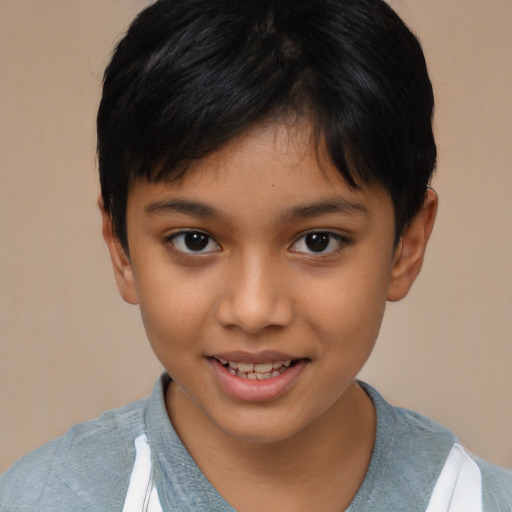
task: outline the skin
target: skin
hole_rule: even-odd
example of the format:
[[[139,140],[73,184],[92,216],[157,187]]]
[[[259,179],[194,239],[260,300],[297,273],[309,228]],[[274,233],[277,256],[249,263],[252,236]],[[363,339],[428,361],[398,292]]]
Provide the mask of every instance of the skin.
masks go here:
[[[394,212],[390,197],[381,187],[364,185],[358,192],[350,189],[326,157],[324,148],[314,149],[306,122],[294,127],[268,123],[257,126],[212,155],[193,163],[182,181],[171,183],[134,182],[129,192],[127,210],[129,258],[114,234],[109,216],[102,207],[104,236],[109,248],[120,293],[127,302],[139,305],[147,334],[153,350],[173,380],[165,397],[171,422],[198,465],[224,498],[240,511],[267,510],[310,510],[342,510],[347,507],[364,479],[375,440],[375,412],[372,402],[354,379],[370,355],[377,337],[387,300],[395,301],[404,298],[419,272],[437,209],[437,197],[432,190],[427,191],[424,207],[407,228],[398,245],[394,246]],[[234,397],[221,383],[218,376],[223,370],[215,358],[226,355],[226,359],[255,362],[290,359],[299,362],[289,383],[275,395],[255,399]],[[190,252],[183,232],[191,230],[209,235],[203,251]],[[320,252],[311,251],[305,234],[321,232],[329,244]]]

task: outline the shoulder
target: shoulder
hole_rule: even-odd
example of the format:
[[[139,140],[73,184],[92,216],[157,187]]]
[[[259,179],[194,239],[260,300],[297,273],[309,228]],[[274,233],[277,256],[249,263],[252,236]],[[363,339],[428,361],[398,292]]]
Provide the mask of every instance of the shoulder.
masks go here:
[[[458,442],[456,436],[449,430],[430,419],[416,412],[405,409],[395,408],[404,432],[410,431],[409,435],[417,444],[417,449],[423,448],[428,450],[431,455],[439,450],[440,457],[446,452],[447,445],[451,447],[453,442]],[[501,512],[510,512],[512,508],[512,471],[499,467],[481,459],[466,451],[468,457],[476,463],[481,475],[484,511]]]
[[[18,461],[0,479],[0,512],[16,511],[95,510],[99,512],[110,504],[121,502],[128,486],[129,477],[135,454],[133,440],[144,428],[144,414],[147,398],[124,407],[107,412],[95,419],[76,425],[61,437],[54,440],[33,451]]]
[[[377,391],[366,384],[361,384],[373,400],[377,411],[377,435],[373,458],[370,467],[369,478],[373,476],[372,486],[368,488],[370,510],[383,500],[392,500],[394,511],[409,510],[426,510],[432,493],[438,482],[453,448],[459,446],[469,467],[474,467],[482,484],[484,511],[497,512],[512,510],[512,472],[492,465],[467,453],[461,446],[455,434],[445,427],[417,412],[390,405]],[[390,489],[394,489],[392,495],[388,494]],[[456,484],[457,479],[451,483]]]
[[[512,509],[512,471],[496,466],[476,457],[473,457],[479,468],[482,476],[482,486],[484,507],[484,511],[495,512],[510,512]]]
[[[393,455],[413,461],[418,455],[424,464],[429,459],[435,459],[436,466],[445,459],[454,443],[457,442],[457,438],[450,430],[429,418],[417,412],[404,408],[391,405],[373,388],[367,384],[361,383],[363,387],[370,396],[376,408],[378,433],[386,443],[389,450],[388,456],[393,457]]]

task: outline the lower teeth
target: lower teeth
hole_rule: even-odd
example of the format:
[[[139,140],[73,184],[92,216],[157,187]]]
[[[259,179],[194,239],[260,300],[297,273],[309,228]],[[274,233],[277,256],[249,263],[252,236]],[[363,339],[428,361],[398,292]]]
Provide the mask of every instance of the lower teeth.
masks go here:
[[[255,373],[257,372],[244,373],[236,370],[228,366],[227,367],[228,371],[232,374],[245,379],[254,380],[266,380],[278,376],[288,368],[283,365],[280,369],[276,369],[270,373]]]

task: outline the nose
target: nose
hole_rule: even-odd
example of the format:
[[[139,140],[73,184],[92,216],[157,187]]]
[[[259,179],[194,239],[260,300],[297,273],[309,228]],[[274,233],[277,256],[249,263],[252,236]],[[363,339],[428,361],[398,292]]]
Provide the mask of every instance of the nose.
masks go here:
[[[242,258],[237,262],[230,262],[223,294],[217,305],[217,320],[223,327],[238,328],[249,334],[257,334],[263,330],[270,328],[283,328],[290,324],[293,316],[293,302],[289,293],[289,289],[283,276],[283,272],[279,265],[271,261],[272,257],[254,257],[250,258]]]

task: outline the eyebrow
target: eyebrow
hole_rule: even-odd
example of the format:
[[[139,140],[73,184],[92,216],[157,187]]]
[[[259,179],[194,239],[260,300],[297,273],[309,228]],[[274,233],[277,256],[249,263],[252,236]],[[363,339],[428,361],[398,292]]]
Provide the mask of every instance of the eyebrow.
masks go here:
[[[157,215],[161,214],[163,215],[171,213],[179,213],[199,218],[214,217],[223,217],[219,211],[212,207],[203,203],[187,200],[182,200],[174,199],[176,200],[160,201],[152,203],[145,208],[145,213],[148,215],[156,214]]]
[[[334,198],[327,200],[309,203],[295,207],[284,213],[282,216],[283,221],[286,221],[298,218],[302,219],[307,218],[311,218],[329,214],[341,214],[349,216],[363,216],[368,214],[368,210],[364,204],[341,198]]]
[[[321,201],[308,203],[294,207],[285,212],[281,216],[281,220],[285,222],[296,219],[312,218],[329,214],[341,214],[351,216],[363,216],[368,214],[368,209],[362,203],[356,202],[341,198],[334,198]],[[173,199],[175,200],[159,201],[152,203],[145,208],[145,214],[150,215],[163,215],[175,213],[179,213],[199,218],[221,218],[225,215],[213,207],[203,203],[189,200],[185,200]]]

